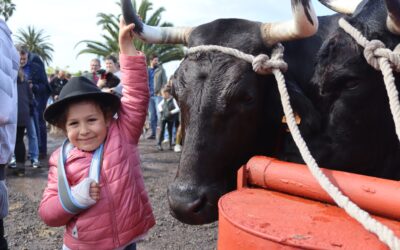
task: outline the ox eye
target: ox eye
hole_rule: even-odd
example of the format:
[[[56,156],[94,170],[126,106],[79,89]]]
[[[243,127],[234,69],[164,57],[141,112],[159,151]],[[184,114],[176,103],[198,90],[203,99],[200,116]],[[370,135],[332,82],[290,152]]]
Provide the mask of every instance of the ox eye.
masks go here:
[[[359,82],[360,81],[353,79],[351,80],[346,81],[345,86],[346,89],[355,89],[357,86],[358,88]]]
[[[252,103],[254,99],[253,98],[252,96],[248,95],[244,95],[240,98],[242,102],[247,103]]]

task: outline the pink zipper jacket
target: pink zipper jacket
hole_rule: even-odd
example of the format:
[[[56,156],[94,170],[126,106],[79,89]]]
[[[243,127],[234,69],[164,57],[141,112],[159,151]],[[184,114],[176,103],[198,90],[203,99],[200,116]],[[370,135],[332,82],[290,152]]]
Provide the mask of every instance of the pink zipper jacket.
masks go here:
[[[138,142],[146,116],[149,99],[148,79],[144,55],[130,56],[120,54],[120,58],[122,73],[123,93],[121,109],[118,113],[118,119],[113,120],[109,128],[105,143],[103,161],[100,179],[100,200],[93,206],[77,215],[70,214],[63,209],[58,196],[57,179],[57,163],[60,149],[56,150],[52,155],[49,161],[49,170],[47,186],[44,191],[43,197],[39,207],[39,215],[48,226],[61,226],[66,225],[64,236],[64,244],[71,249],[114,249],[126,245],[136,238],[146,233],[155,223],[151,207],[142,176],[138,147]],[[93,153],[81,151],[75,147],[70,153],[66,161],[65,167],[68,180],[71,186],[75,186],[88,176],[89,168]]]

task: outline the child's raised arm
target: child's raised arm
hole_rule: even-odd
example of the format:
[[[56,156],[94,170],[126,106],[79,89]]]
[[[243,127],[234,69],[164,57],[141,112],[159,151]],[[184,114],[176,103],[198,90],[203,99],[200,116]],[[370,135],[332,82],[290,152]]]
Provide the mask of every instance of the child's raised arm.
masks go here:
[[[120,53],[120,60],[122,76],[121,82],[123,86],[120,111],[118,115],[119,117],[118,121],[119,127],[124,134],[126,139],[131,143],[137,144],[140,137],[146,116],[149,99],[148,74],[147,73],[146,59],[143,53],[136,50],[133,41],[136,35],[133,31],[134,24],[126,25],[122,17],[121,16],[119,37]]]
[[[135,26],[133,23],[128,25],[126,25],[125,21],[121,15],[120,21],[119,42],[120,50],[121,54],[124,54],[130,56],[134,56],[138,54],[138,53],[133,43],[134,37],[135,39],[135,34],[133,30]]]

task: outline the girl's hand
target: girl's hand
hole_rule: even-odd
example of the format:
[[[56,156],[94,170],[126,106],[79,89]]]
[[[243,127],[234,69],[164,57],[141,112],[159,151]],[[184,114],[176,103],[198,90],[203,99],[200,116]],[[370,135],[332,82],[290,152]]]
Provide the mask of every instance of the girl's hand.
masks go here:
[[[135,26],[133,23],[128,25],[126,25],[126,24],[122,16],[121,16],[120,20],[119,29],[119,41],[120,51],[121,53],[126,55],[133,56],[137,55],[138,53],[133,43],[135,36],[135,32],[134,34],[133,30]]]
[[[89,192],[90,197],[94,200],[97,201],[100,199],[100,189],[99,185],[95,182],[91,182]]]

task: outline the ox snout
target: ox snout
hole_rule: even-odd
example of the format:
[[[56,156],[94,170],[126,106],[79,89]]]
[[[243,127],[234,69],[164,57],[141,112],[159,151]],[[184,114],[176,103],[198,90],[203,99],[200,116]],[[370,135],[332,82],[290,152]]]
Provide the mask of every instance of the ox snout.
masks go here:
[[[194,225],[205,224],[213,222],[218,219],[218,211],[217,204],[218,200],[221,195],[220,192],[213,190],[209,188],[204,188],[192,186],[183,185],[183,184],[174,183],[169,186],[168,193],[168,197],[171,214],[177,219],[182,222],[188,224]]]

